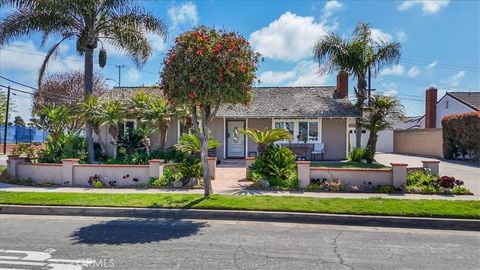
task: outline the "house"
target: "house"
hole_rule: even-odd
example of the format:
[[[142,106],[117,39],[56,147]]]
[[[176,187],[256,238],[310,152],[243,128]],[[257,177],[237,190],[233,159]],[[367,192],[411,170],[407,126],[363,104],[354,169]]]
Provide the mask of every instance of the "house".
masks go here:
[[[392,128],[378,133],[377,150],[379,152],[389,153],[394,152],[394,130],[406,130],[432,128],[441,128],[442,126],[441,122],[444,116],[452,114],[480,111],[480,92],[446,92],[444,96],[437,101],[437,89],[431,87],[426,90],[425,115],[421,116],[406,117],[406,119],[396,120],[391,123]],[[355,125],[351,124],[349,129],[351,134],[350,139],[352,147],[355,147]],[[369,134],[369,130],[363,130],[361,146],[365,147],[367,143]]]
[[[432,87],[426,90],[426,103],[425,114],[419,123],[421,128],[441,128],[442,126],[441,122],[444,116],[452,114],[480,111],[480,92],[446,92],[444,96],[437,101],[437,89]]]
[[[336,160],[345,159],[348,154],[348,124],[360,115],[348,98],[348,76],[340,75],[337,78],[337,86],[301,87],[254,87],[252,103],[248,106],[240,105],[228,105],[221,107],[210,127],[211,135],[217,139],[222,145],[211,152],[219,159],[234,159],[257,155],[257,145],[247,137],[239,133],[240,129],[247,128],[261,129],[266,128],[285,128],[294,136],[292,141],[278,142],[292,149],[300,158],[312,159],[311,152],[319,146],[323,146],[323,158],[327,160]],[[180,121],[172,119],[167,133],[166,148],[170,147],[177,143],[179,136],[183,132]],[[109,93],[124,96],[132,94],[141,88],[115,88]],[[122,129],[136,128],[136,120],[127,118]],[[159,144],[159,136],[156,134],[151,137],[151,145],[154,150]],[[104,126],[102,136],[110,142],[111,138]],[[107,144],[111,153],[112,144]]]

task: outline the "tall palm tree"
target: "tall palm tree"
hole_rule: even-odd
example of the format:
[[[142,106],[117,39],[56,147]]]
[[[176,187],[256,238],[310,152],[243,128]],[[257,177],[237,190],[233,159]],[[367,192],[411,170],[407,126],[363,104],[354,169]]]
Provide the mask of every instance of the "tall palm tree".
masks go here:
[[[126,0],[63,0],[59,1],[53,0],[0,0],[0,7],[11,6],[15,9],[0,22],[0,45],[3,45],[16,38],[38,32],[42,33],[42,45],[46,44],[50,36],[55,35],[62,37],[48,51],[39,72],[38,83],[40,87],[48,63],[59,47],[61,43],[67,40],[75,40],[77,52],[84,57],[84,73],[85,99],[93,90],[93,53],[100,42],[102,46],[99,55],[99,63],[102,68],[106,63],[106,52],[103,47],[103,41],[107,41],[132,59],[138,66],[142,66],[151,55],[152,50],[147,38],[147,34],[157,34],[165,38],[167,29],[163,22],[146,11],[134,2]],[[89,161],[93,161],[94,156],[91,125],[86,123],[85,128]]]
[[[118,137],[120,132],[119,125],[123,123],[126,115],[125,106],[120,100],[110,98],[103,104],[103,108],[102,112],[100,124],[108,127],[108,131],[112,138],[113,152],[113,158],[116,158],[117,156]]]
[[[314,47],[314,57],[320,63],[320,74],[330,74],[335,71],[346,72],[357,79],[357,85],[355,92],[357,100],[356,105],[359,110],[362,110],[365,103],[367,91],[367,74],[370,69],[374,76],[384,67],[389,65],[398,63],[401,55],[401,45],[397,42],[390,42],[386,40],[375,40],[372,36],[372,30],[370,24],[359,22],[354,30],[351,39],[344,39],[333,33],[321,37],[316,43]],[[361,142],[361,129],[360,118],[356,119],[356,146],[360,148]]]
[[[261,131],[255,129],[247,128],[239,132],[244,134],[254,141],[257,145],[258,154],[260,155],[265,153],[268,147],[275,142],[281,140],[292,140],[292,136],[288,130],[284,129],[271,129],[265,128]]]
[[[106,147],[101,135],[101,130],[102,112],[103,106],[100,101],[98,96],[90,95],[84,101],[79,104],[79,111],[81,116],[85,121],[90,123],[92,127],[93,131],[96,135],[101,148],[102,155],[106,155]]]
[[[404,109],[399,100],[393,97],[387,96],[375,95],[371,97],[370,104],[368,108],[365,116],[361,121],[361,126],[369,130],[370,132],[367,147],[371,155],[371,159],[373,160],[376,150],[376,145],[378,138],[378,132],[386,129],[391,127],[391,121],[400,119],[404,117]]]

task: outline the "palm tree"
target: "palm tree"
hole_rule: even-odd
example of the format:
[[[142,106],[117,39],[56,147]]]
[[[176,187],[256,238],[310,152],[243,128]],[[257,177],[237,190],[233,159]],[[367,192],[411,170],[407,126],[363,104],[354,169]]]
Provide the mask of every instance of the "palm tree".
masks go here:
[[[321,37],[314,46],[314,57],[320,63],[320,74],[330,74],[335,71],[346,72],[357,79],[357,85],[355,92],[357,100],[356,105],[359,110],[362,110],[365,102],[367,91],[367,74],[370,70],[375,75],[384,67],[389,65],[398,63],[401,55],[401,47],[399,43],[395,42],[389,42],[385,40],[374,40],[371,31],[371,27],[368,23],[359,22],[353,32],[353,36],[349,39],[342,39],[340,36],[333,33]],[[361,128],[360,119],[356,118],[356,147],[360,147],[361,143]]]
[[[145,148],[145,152],[146,150],[147,154],[150,154],[150,145],[151,147],[150,141],[150,137],[156,130],[156,128],[146,123],[141,123],[135,132],[142,137],[142,143]]]
[[[161,151],[165,150],[165,146],[167,133],[169,127],[169,123],[177,114],[176,109],[168,105],[165,99],[158,95],[153,95],[147,105],[147,107],[144,113],[144,120],[150,124],[158,129],[160,137],[159,147]]]
[[[113,158],[117,158],[117,151],[119,131],[120,131],[119,126],[121,123],[122,125],[126,115],[125,107],[123,103],[119,100],[113,99],[108,99],[103,105],[102,103],[103,108],[102,112],[100,124],[108,127],[109,134],[112,136],[113,154]]]
[[[366,113],[365,117],[361,120],[361,126],[364,127],[370,131],[369,140],[368,138],[367,148],[371,156],[371,160],[373,160],[376,150],[376,145],[378,138],[378,132],[386,129],[391,127],[392,120],[396,120],[400,119],[404,117],[404,112],[403,107],[398,99],[388,96],[375,95],[371,97],[371,105],[366,109]]]
[[[180,136],[180,137],[177,144],[175,146],[176,149],[185,153],[197,155],[200,155],[201,149],[201,143],[199,137],[194,134],[185,133]],[[215,148],[220,146],[220,143],[214,138],[209,138],[208,145],[208,149],[210,149]]]
[[[58,139],[71,124],[74,119],[74,117],[70,109],[65,106],[61,105],[49,105],[40,109],[38,113],[39,121],[36,122],[36,125],[40,128],[48,132],[51,136],[54,142]]]
[[[93,53],[100,42],[102,46],[99,53],[99,63],[102,68],[106,63],[106,52],[103,47],[103,41],[107,41],[130,57],[138,66],[142,66],[151,55],[152,51],[146,34],[157,34],[165,38],[167,29],[163,22],[149,13],[132,1],[120,0],[93,0],[85,1],[73,0],[51,1],[25,0],[0,0],[0,7],[12,6],[15,10],[0,21],[0,45],[3,45],[16,38],[38,32],[42,33],[42,46],[46,43],[49,37],[53,35],[60,36],[60,40],[50,47],[39,71],[38,83],[40,87],[48,63],[63,41],[75,39],[77,52],[84,57],[84,75],[85,99],[93,90]],[[86,122],[85,129],[89,161],[94,161],[94,154],[91,125]]]
[[[100,128],[102,119],[102,111],[103,107],[98,97],[93,95],[89,95],[86,100],[85,100],[79,104],[80,115],[85,121],[90,123],[101,147],[102,155],[106,155],[106,147],[102,138],[101,134],[101,130]]]
[[[261,131],[255,129],[247,128],[245,130],[241,130],[240,133],[244,134],[254,141],[257,145],[258,154],[260,155],[264,154],[269,146],[275,142],[281,140],[292,140],[292,136],[288,130],[284,129],[271,129],[265,128]]]

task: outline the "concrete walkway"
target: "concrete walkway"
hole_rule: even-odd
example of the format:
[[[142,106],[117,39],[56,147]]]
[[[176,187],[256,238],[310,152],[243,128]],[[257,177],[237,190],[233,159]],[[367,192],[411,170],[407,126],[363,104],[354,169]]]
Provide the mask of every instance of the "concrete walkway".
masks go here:
[[[471,192],[475,194],[480,195],[480,164],[478,164],[467,162],[453,161],[445,160],[441,160],[439,167],[440,175],[445,175],[452,176],[456,178],[464,181],[465,185]],[[422,167],[421,160],[437,160],[439,159],[431,158],[405,155],[384,153],[379,153],[375,155],[375,159],[380,163],[389,166],[391,162],[400,163],[406,163],[410,167]]]

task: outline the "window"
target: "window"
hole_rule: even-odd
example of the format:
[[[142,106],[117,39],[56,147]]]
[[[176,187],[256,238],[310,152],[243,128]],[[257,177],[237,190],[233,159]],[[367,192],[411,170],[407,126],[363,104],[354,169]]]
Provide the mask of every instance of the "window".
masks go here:
[[[135,130],[136,124],[135,120],[127,120],[122,123],[120,123],[118,129],[119,127],[119,134],[120,136],[124,136],[128,134],[130,134]]]
[[[449,101],[447,100],[445,103],[445,109],[448,109],[449,105]]]
[[[274,122],[274,128],[283,128],[288,130],[292,136],[294,142],[320,141],[319,135],[320,133],[319,121],[304,121],[298,120],[286,121],[278,120]]]

